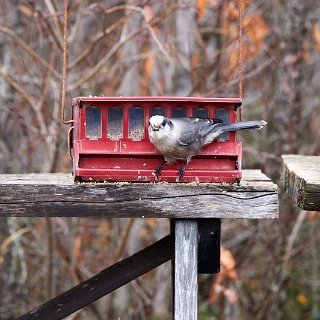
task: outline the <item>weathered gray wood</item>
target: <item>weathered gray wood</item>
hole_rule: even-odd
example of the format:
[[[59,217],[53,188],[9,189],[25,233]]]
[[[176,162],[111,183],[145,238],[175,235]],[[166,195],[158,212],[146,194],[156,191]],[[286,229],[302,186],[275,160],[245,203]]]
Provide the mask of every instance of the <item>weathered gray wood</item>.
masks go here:
[[[172,233],[150,246],[106,269],[93,277],[69,290],[40,306],[17,319],[24,320],[34,320],[39,319],[44,320],[57,320],[62,319],[123,285],[151,270],[174,257],[174,237]]]
[[[282,167],[282,180],[287,193],[299,207],[305,210],[320,211],[320,157],[316,156],[288,155],[283,155],[282,158],[283,162]]]
[[[175,240],[174,285],[174,320],[194,320],[198,319],[197,304],[198,285],[197,280],[197,260],[198,238],[198,229],[196,220],[177,219],[175,222]]]
[[[266,219],[278,217],[278,201],[277,186],[258,170],[243,170],[243,178],[240,184],[217,184],[203,183],[199,184],[193,183],[182,184],[168,183],[105,183],[73,184],[73,177],[69,174],[33,174],[11,175],[0,175],[0,216],[22,216],[37,217],[52,216],[103,217],[125,218],[129,217],[184,218],[237,218]]]

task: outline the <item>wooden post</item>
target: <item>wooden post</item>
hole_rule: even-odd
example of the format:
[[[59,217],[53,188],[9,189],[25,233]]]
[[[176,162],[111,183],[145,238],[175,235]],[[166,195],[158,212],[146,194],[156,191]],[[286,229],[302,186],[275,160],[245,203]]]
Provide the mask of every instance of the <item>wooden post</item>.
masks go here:
[[[197,280],[197,260],[198,238],[198,230],[197,221],[193,219],[188,220],[186,219],[175,219],[175,250],[174,273],[174,320],[195,320],[198,318],[197,303],[198,285]]]

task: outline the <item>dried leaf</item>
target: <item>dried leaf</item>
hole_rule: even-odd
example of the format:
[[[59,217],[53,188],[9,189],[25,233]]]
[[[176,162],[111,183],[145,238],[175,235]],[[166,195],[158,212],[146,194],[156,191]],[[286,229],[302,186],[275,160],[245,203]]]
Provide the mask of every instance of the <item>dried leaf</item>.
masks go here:
[[[221,17],[221,32],[222,34],[227,36],[231,34],[230,29],[231,22],[230,21],[228,18],[228,3],[226,2],[222,2]]]
[[[208,299],[210,303],[215,303],[216,301],[217,294],[223,291],[227,299],[232,303],[238,302],[238,297],[234,291],[225,287],[221,285],[225,277],[227,277],[232,280],[234,280],[237,278],[237,274],[235,268],[236,263],[234,259],[230,250],[224,249],[221,245],[221,252],[220,256],[221,268],[220,272],[216,275],[215,280],[211,285]]]
[[[299,294],[296,296],[296,300],[301,304],[304,305],[308,304],[308,300],[303,294]]]
[[[233,20],[237,20],[239,15],[239,11],[237,7],[236,7],[234,2],[229,2],[228,9],[228,16]]]
[[[155,219],[153,218],[149,218],[145,219],[145,220],[148,225],[152,230],[156,230],[157,228],[157,223]]]
[[[309,42],[305,40],[304,40],[302,44],[302,56],[305,61],[308,61],[310,57],[309,50]]]
[[[317,218],[318,212],[316,211],[310,211],[309,214],[308,219],[309,217],[309,221],[313,221]]]
[[[148,233],[148,228],[144,227],[140,230],[140,231],[138,235],[139,238],[144,238]]]
[[[219,7],[219,2],[216,0],[209,0],[209,4],[210,4],[213,10],[217,10]]]
[[[112,228],[109,222],[108,221],[104,221],[106,222],[103,222],[99,225],[98,230],[98,232],[105,233],[109,232]]]
[[[35,226],[34,224],[33,231],[37,236],[41,236],[39,235],[43,234],[43,225],[39,223],[38,222]]]
[[[74,249],[74,255],[75,261],[79,262],[78,261],[80,260],[81,252],[82,237],[79,235],[77,235],[74,241],[74,246],[73,251]]]
[[[194,68],[195,70],[201,61],[201,56],[199,52],[194,52],[192,56],[192,62],[191,62],[193,70]]]
[[[230,250],[227,250],[222,247],[221,248],[221,258],[220,256],[221,266],[225,269],[224,271],[225,275],[229,278],[234,280],[235,279],[237,278],[237,274],[235,268],[235,263],[236,265],[235,259],[234,259]]]
[[[67,250],[63,248],[63,246],[59,240],[59,239],[58,237],[56,244],[56,249],[59,254],[63,260],[69,263],[70,263],[70,251],[67,251]]]
[[[196,5],[197,15],[197,19],[199,23],[202,20],[206,13],[206,10],[207,0],[197,0]]]
[[[146,6],[142,9],[144,9],[145,17],[146,21],[149,23],[153,18],[153,10],[151,6]]]
[[[225,79],[226,81],[229,80],[230,77],[233,77],[233,73],[234,71],[237,67],[239,63],[239,53],[238,48],[236,48],[232,50],[229,55],[228,66],[228,74],[226,74],[226,78]]]
[[[221,245],[221,264],[227,269],[233,269],[235,266],[235,261],[230,250],[224,249]]]
[[[150,54],[145,60],[144,66],[144,70],[145,76],[146,78],[150,78],[152,74],[155,62],[154,57],[154,56]]]
[[[270,33],[270,29],[266,24],[261,14],[251,14],[246,17],[245,18],[243,22],[244,30],[247,37],[250,42],[250,50],[251,56],[256,56],[258,53],[261,46],[263,45],[265,36],[269,34]]]
[[[312,37],[316,45],[316,48],[319,52],[320,50],[320,30],[317,22],[315,20],[312,24]]]
[[[21,6],[20,4],[18,8],[21,12],[21,13],[28,17],[31,17],[33,15],[33,11],[30,8],[25,5],[21,4]]]
[[[228,81],[233,78],[238,69],[239,65],[239,48],[235,47],[226,55],[228,63],[228,65],[225,71],[224,78],[225,81]],[[252,56],[250,44],[244,43],[242,46],[242,59],[241,57],[242,62],[246,61],[247,60]]]

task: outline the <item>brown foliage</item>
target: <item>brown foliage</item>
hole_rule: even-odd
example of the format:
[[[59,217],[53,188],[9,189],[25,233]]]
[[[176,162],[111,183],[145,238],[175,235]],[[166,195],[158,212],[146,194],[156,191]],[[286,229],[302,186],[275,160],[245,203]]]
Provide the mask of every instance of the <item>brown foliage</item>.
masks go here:
[[[133,95],[238,96],[238,0],[146,1],[113,1],[69,1],[67,87],[67,106],[66,119],[70,118],[71,98],[81,95]],[[243,22],[243,41],[242,52],[244,120],[264,118],[268,123],[266,130],[240,135],[244,145],[244,168],[260,168],[279,184],[280,154],[289,153],[320,155],[319,52],[320,48],[319,7],[317,0],[254,1],[242,0]],[[1,1],[0,24],[0,173],[71,171],[71,167],[68,159],[66,133],[68,128],[60,122],[63,13],[63,2],[55,0],[41,1]],[[319,318],[318,300],[319,293],[319,214],[301,214],[281,192],[280,220],[276,221],[224,221],[222,236],[224,250],[222,254],[222,272],[200,290],[200,313],[231,319],[295,319],[310,318],[312,314]],[[44,302],[51,286],[54,294],[58,294],[117,260],[129,255],[168,232],[167,224],[160,221],[81,219],[53,218],[52,231],[44,219],[29,219],[1,218],[0,231],[1,265],[0,292],[0,314],[3,319],[11,319]],[[166,301],[170,271],[168,267],[152,272],[94,306],[79,313],[77,318],[116,319],[124,314],[126,319],[148,319],[157,314],[162,314],[162,319],[170,319],[170,296]]]

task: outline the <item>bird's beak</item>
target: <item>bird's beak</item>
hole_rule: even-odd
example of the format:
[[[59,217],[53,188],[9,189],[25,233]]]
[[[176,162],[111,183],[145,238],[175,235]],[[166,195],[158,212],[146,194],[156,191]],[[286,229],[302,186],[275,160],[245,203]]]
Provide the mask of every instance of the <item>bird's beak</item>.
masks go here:
[[[155,125],[152,125],[151,127],[152,131],[159,131],[160,127]]]

